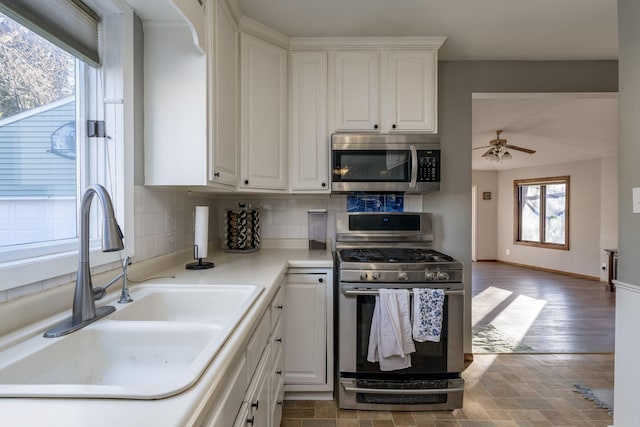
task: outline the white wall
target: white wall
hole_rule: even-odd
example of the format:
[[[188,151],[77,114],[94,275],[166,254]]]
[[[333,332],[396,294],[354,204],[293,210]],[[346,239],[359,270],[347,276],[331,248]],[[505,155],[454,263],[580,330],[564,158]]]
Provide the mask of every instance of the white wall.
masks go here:
[[[477,186],[476,205],[476,260],[497,260],[497,232],[498,200],[499,196],[497,182],[497,171],[472,171],[472,184]],[[482,194],[489,191],[491,194],[491,200],[484,200]]]
[[[600,246],[601,204],[601,159],[590,160],[532,168],[498,171],[498,232],[497,259],[506,261],[596,277],[600,277],[600,258],[602,250]],[[569,238],[569,251],[518,245],[513,243],[514,221],[514,180],[519,179],[552,177],[570,175]],[[510,254],[505,254],[508,249]]]

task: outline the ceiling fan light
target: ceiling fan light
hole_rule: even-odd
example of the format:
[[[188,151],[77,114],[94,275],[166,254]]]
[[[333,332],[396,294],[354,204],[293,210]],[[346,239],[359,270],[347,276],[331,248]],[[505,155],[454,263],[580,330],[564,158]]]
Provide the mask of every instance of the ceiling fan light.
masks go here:
[[[508,160],[512,159],[512,155],[507,151],[506,151],[502,154],[501,159],[504,160]]]

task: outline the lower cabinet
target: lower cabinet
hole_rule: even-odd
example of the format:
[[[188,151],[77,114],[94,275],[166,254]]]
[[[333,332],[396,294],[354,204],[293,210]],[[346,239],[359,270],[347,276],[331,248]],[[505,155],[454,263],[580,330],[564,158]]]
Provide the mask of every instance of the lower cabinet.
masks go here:
[[[239,353],[234,364],[226,373],[220,393],[215,398],[207,416],[200,425],[208,427],[279,427],[282,415],[284,388],[284,298],[284,288],[282,282],[278,291],[255,329],[244,350]]]
[[[287,308],[285,315],[285,334],[287,338],[285,345],[285,391],[292,396],[297,393],[301,395],[311,392],[320,393],[333,391],[333,275],[331,269],[296,268],[288,271],[285,283],[285,304]]]

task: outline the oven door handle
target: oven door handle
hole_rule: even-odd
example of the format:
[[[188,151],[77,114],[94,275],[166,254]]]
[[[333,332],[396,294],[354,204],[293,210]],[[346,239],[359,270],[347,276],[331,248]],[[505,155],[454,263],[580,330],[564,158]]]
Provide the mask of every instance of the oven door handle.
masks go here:
[[[443,389],[386,389],[364,388],[353,386],[353,381],[341,381],[342,386],[346,392],[369,394],[418,394],[422,395],[427,394],[447,394],[465,391],[463,387],[455,387]]]
[[[379,295],[379,290],[373,290],[343,289],[342,292],[345,296],[375,296]],[[445,290],[444,293],[447,296],[462,295],[463,297],[465,293],[464,290]],[[413,291],[409,289],[409,293],[413,295]]]

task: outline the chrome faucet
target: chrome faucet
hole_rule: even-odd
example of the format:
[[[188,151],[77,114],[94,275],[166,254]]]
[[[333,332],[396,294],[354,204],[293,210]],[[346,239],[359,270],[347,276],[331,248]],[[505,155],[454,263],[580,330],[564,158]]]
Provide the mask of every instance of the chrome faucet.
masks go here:
[[[116,221],[112,203],[110,198],[105,188],[98,184],[94,184],[85,191],[80,206],[80,243],[79,262],[72,311],[72,316],[45,333],[44,337],[58,337],[75,331],[115,311],[114,306],[104,306],[96,309],[90,271],[89,258],[89,214],[93,196],[98,196],[101,203],[103,218],[102,247],[103,252],[121,251],[124,247],[122,232]]]

